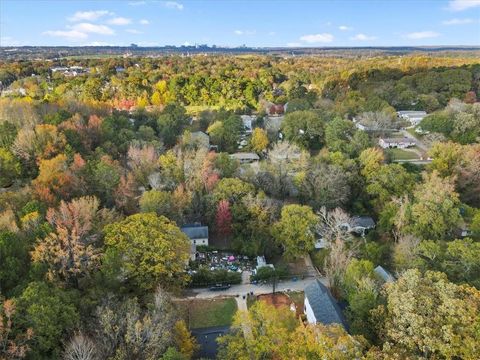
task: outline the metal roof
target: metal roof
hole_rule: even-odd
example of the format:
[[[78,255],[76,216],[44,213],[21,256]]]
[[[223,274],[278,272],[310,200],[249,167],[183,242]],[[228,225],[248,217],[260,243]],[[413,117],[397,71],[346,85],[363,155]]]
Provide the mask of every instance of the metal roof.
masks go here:
[[[374,270],[374,271],[383,281],[388,282],[394,282],[395,280],[395,279],[392,274],[391,274],[381,266],[377,266]]]
[[[258,155],[255,153],[242,152],[238,152],[238,153],[231,154],[230,157],[239,160],[258,160],[260,159]]]
[[[305,288],[305,296],[308,300],[317,321],[318,322],[326,325],[335,323],[347,328],[346,322],[342,312],[336,301],[325,286],[318,280],[314,281]]]
[[[207,238],[208,240],[208,226],[183,226],[185,227],[181,227],[181,231],[185,233],[191,240],[198,239],[203,239]]]

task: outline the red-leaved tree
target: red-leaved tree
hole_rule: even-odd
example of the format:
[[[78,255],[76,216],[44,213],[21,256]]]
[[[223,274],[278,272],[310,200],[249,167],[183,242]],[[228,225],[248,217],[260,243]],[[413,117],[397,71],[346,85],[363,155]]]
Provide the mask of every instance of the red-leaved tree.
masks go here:
[[[231,234],[232,230],[232,216],[229,202],[226,200],[222,200],[217,204],[216,221],[216,228],[219,235],[223,237],[227,237]]]

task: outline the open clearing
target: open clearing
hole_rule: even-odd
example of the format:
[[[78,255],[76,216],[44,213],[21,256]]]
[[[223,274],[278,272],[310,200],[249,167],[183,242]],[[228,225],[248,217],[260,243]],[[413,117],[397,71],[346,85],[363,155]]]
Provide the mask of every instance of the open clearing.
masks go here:
[[[283,293],[269,294],[261,295],[257,296],[257,300],[265,301],[269,304],[273,305],[278,308],[281,307],[285,307],[289,308],[293,301],[295,305],[296,311],[296,315],[299,316],[303,314],[304,300],[304,292],[290,292],[287,294]]]
[[[418,154],[414,151],[394,148],[392,149],[385,150],[391,155],[393,161],[398,160],[412,160],[419,159],[419,158]]]
[[[180,301],[176,303],[183,317],[187,323],[190,329],[224,326],[228,326],[231,325],[233,317],[237,309],[235,298],[213,298],[215,299],[201,300],[194,299],[186,301]]]

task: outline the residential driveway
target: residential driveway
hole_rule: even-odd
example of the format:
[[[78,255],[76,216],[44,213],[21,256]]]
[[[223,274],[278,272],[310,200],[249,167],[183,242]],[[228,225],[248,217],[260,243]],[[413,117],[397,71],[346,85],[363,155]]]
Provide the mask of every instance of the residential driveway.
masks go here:
[[[249,284],[243,284],[239,285],[232,285],[228,290],[220,291],[211,291],[207,288],[192,289],[192,291],[195,295],[190,296],[187,298],[207,299],[222,296],[242,296],[252,292],[256,295],[272,293],[273,289],[272,284],[261,284],[257,285]],[[276,291],[282,292],[283,291],[303,291],[306,286],[315,280],[315,277],[308,277],[308,278],[296,281],[290,280],[283,280],[276,283]],[[317,277],[323,284],[327,285],[327,280],[324,278]]]

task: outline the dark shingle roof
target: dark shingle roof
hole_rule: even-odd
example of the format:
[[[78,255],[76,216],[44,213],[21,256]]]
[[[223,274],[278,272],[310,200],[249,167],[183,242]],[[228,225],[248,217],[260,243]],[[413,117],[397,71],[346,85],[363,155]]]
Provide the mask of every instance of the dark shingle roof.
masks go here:
[[[371,217],[367,216],[356,216],[352,218],[352,223],[353,227],[362,227],[367,229],[376,227],[375,226],[375,223],[373,219]]]
[[[305,295],[314,313],[317,322],[327,325],[335,323],[347,328],[346,322],[342,312],[337,303],[326,287],[318,280],[316,280],[305,288]]]
[[[203,239],[208,238],[208,226],[183,226],[185,227],[181,227],[181,231],[185,233],[191,240],[198,239]]]

